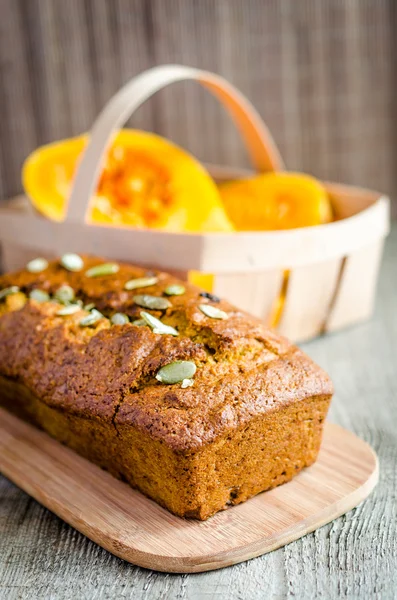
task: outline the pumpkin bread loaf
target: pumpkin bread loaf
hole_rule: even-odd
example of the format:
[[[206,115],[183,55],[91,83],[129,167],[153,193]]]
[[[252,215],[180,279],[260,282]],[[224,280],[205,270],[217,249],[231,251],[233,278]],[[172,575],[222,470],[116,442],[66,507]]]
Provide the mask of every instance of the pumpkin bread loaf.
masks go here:
[[[259,321],[221,300],[169,275],[124,264],[107,263],[97,258],[67,255],[48,264],[43,258],[31,262],[24,271],[0,276],[0,403],[11,411],[42,428],[52,436],[139,490],[177,515],[205,520],[218,511],[242,502],[254,495],[288,481],[302,469],[315,461],[320,447],[323,425],[333,390],[329,377],[301,351],[283,338],[268,330]]]

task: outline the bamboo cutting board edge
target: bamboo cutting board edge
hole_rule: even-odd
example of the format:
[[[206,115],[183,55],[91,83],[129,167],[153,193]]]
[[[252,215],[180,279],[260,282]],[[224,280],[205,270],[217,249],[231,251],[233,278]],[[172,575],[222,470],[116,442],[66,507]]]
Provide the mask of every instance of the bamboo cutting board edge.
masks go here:
[[[317,463],[304,471],[289,483],[259,495],[245,503],[218,514],[206,522],[190,521],[176,517],[127,485],[119,481],[40,431],[0,409],[0,470],[8,478],[43,505],[92,540],[119,557],[142,567],[167,572],[203,572],[229,566],[274,550],[307,534],[337,518],[358,505],[370,494],[378,481],[378,465],[377,456],[370,446],[350,432],[334,424],[326,423],[323,446]],[[323,504],[311,511],[310,504],[317,503]],[[95,502],[98,510],[92,510]]]

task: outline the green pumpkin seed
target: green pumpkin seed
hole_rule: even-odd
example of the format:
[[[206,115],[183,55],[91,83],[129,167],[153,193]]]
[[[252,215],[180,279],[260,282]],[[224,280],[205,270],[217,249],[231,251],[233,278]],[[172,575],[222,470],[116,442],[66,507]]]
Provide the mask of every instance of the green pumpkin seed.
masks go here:
[[[164,310],[172,306],[172,305],[167,299],[160,297],[153,296],[146,294],[142,295],[137,295],[133,297],[134,302],[140,306],[144,308],[156,310]]]
[[[182,389],[193,386],[194,382],[194,380],[192,379],[184,379],[182,382],[181,387]]]
[[[18,293],[20,290],[21,289],[17,286],[10,286],[12,287],[4,288],[4,289],[0,291],[0,300],[2,300],[6,298],[7,296]]]
[[[143,319],[137,319],[132,322],[133,325],[138,326],[146,326],[147,324],[145,320]]]
[[[208,317],[215,319],[219,319],[223,320],[228,318],[228,314],[225,312],[219,309],[218,308],[208,304],[201,304],[200,306],[199,304],[199,309]]]
[[[66,316],[74,314],[80,311],[81,307],[77,304],[70,304],[66,306],[57,311],[56,315],[59,316]]]
[[[93,303],[89,303],[84,306],[84,310],[89,311],[91,311],[94,307],[95,309],[95,304]]]
[[[193,362],[189,361],[176,361],[166,365],[160,369],[156,375],[156,379],[162,383],[169,384],[173,384],[177,383],[182,382],[186,379],[191,379],[194,375],[196,371],[196,366]]]
[[[73,289],[71,286],[64,284],[55,292],[54,297],[59,303],[63,304],[67,304],[73,301],[75,297],[75,294]]]
[[[155,285],[158,281],[158,277],[144,277],[142,278],[138,278],[127,281],[124,286],[124,289],[129,291],[134,289],[147,287]]]
[[[186,290],[184,286],[182,285],[177,284],[173,284],[168,286],[167,286],[164,291],[165,294],[169,296],[178,296],[184,294]]]
[[[84,266],[84,262],[82,258],[78,255],[73,253],[66,253],[61,257],[60,262],[63,267],[69,271],[74,272],[78,272],[82,270]]]
[[[162,326],[162,322],[151,314],[141,310],[140,315],[147,325],[149,325],[151,328],[160,327]]]
[[[47,269],[48,267],[48,262],[46,259],[42,258],[37,258],[32,260],[26,265],[27,272],[28,271],[31,273],[39,273]]]
[[[95,309],[93,309],[88,315],[84,317],[80,320],[79,325],[83,327],[90,326],[91,326],[97,323],[100,319],[104,318],[104,316],[100,312]]]
[[[86,271],[86,276],[91,278],[95,277],[99,277],[114,274],[118,272],[120,267],[117,263],[105,263],[98,265],[91,268]]]
[[[179,335],[178,331],[172,327],[167,325],[163,323],[158,319],[149,313],[142,311],[140,314],[142,318],[152,329],[154,334],[167,334],[177,336]]]
[[[51,299],[48,293],[42,290],[38,289],[33,289],[29,294],[29,299],[37,301],[35,302],[42,303],[47,302]]]
[[[129,323],[129,318],[126,314],[122,313],[115,313],[111,318],[110,320],[113,325],[122,325],[128,323]]]

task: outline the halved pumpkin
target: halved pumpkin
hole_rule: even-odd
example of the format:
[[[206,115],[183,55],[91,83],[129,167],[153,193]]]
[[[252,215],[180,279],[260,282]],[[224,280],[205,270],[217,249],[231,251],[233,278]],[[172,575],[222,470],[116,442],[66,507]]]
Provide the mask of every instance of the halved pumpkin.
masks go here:
[[[157,135],[141,131],[124,129],[118,133],[107,157],[96,194],[91,200],[91,210],[89,220],[93,222],[155,228],[177,232],[230,232],[234,229],[223,207],[217,187],[203,166],[184,150]],[[35,208],[49,218],[58,221],[64,220],[73,179],[80,157],[87,143],[88,137],[84,135],[37,148],[26,160],[23,169],[23,185]]]
[[[236,229],[244,231],[277,230],[296,228],[322,224],[330,221],[332,217],[331,206],[327,193],[323,185],[313,177],[304,174],[281,172],[283,173],[269,173],[245,179],[220,184],[219,189],[223,203],[228,215]]]

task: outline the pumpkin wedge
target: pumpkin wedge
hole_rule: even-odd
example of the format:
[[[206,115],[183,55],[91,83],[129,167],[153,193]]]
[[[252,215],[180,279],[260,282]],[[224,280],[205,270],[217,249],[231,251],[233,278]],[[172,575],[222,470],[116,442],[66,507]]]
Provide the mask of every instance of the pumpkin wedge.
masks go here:
[[[90,222],[154,228],[177,232],[230,232],[234,229],[223,207],[217,187],[202,165],[186,152],[167,140],[154,134],[136,130],[124,129],[118,133],[107,156],[96,194],[91,200]],[[50,219],[61,221],[65,218],[67,202],[79,160],[89,138],[84,135],[37,148],[26,160],[23,169],[23,185],[35,208]]]
[[[228,215],[236,229],[244,231],[279,230],[319,225],[330,221],[332,217],[331,206],[327,193],[323,185],[314,178],[308,175],[289,172],[269,173],[245,179],[220,184],[219,189],[223,203]]]

